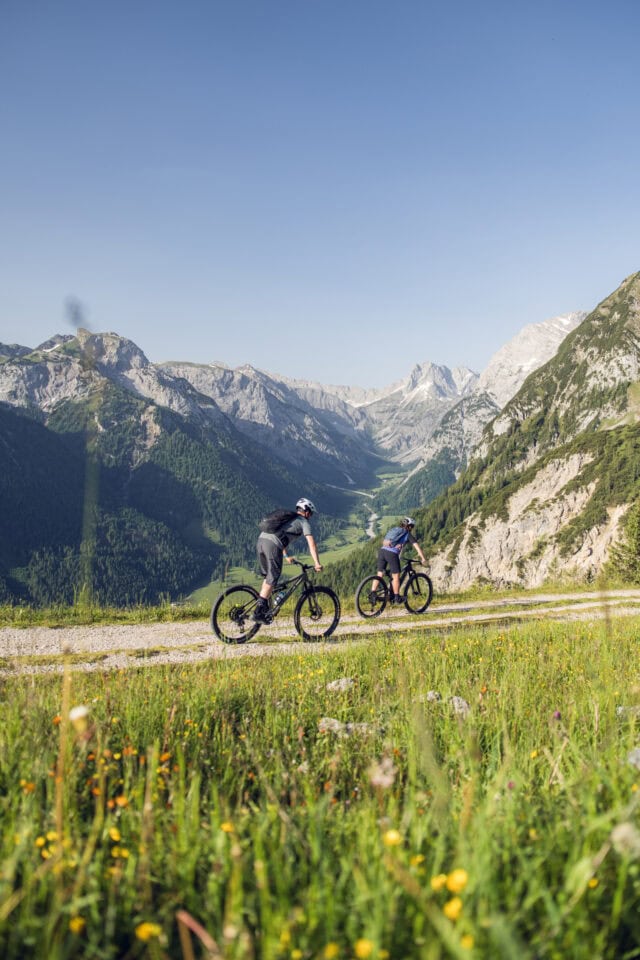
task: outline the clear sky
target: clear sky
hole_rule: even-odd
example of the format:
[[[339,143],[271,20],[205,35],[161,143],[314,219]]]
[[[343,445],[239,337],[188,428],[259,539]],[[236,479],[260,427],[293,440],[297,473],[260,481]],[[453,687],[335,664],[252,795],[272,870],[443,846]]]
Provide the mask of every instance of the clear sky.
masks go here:
[[[636,0],[383,0],[65,0],[0,0],[0,341],[34,346],[56,332],[71,332],[64,305],[71,296],[83,303],[89,328],[114,331],[135,341],[153,362],[169,359],[252,364],[279,373],[330,382],[379,387],[406,375],[414,363],[429,360],[481,370],[492,354],[526,324],[576,309],[590,310],[640,266],[640,3]]]

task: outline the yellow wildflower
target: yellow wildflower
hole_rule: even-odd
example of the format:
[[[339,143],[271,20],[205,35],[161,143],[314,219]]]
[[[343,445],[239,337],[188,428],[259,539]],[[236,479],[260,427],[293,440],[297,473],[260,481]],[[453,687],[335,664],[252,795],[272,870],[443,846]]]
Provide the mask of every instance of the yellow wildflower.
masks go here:
[[[81,916],[75,916],[70,919],[69,924],[69,928],[72,933],[77,934],[81,933],[85,927],[86,922]]]
[[[119,830],[115,827],[111,827],[109,831],[109,836],[111,840],[117,843],[121,840],[121,834]]]
[[[596,888],[598,886],[599,882],[598,878],[592,877],[588,882],[588,887],[592,889]]]
[[[471,950],[474,945],[474,939],[472,935],[466,934],[461,937],[460,945],[464,949]]]
[[[410,862],[411,866],[418,866],[424,862],[425,856],[421,854],[417,854],[410,857]]]
[[[463,907],[462,901],[460,897],[454,897],[446,902],[443,908],[443,912],[447,918],[453,921],[457,920],[459,917]]]
[[[46,841],[44,837],[40,836],[38,836],[35,841],[35,845],[40,848],[45,846]]]
[[[384,833],[383,838],[383,842],[385,846],[390,847],[397,846],[402,844],[402,837],[399,831],[395,829],[389,829]]]
[[[372,954],[374,945],[373,942],[367,939],[362,938],[357,940],[354,946],[354,951],[358,960],[367,960]]]
[[[229,821],[224,821],[220,826],[221,830],[226,833],[234,833],[234,828],[233,824]]]
[[[291,950],[291,960],[302,960],[303,954],[302,950],[298,948]]]
[[[530,752],[530,758],[533,759],[537,758],[538,754],[538,750],[535,749]]]
[[[431,888],[435,891],[439,891],[444,887],[447,882],[447,875],[442,873],[431,878],[430,882]]]
[[[336,960],[340,953],[340,949],[337,943],[333,942],[329,942],[325,947],[323,954],[324,960]]]
[[[458,868],[451,872],[447,877],[446,882],[446,886],[449,891],[453,893],[460,893],[466,886],[468,882],[468,873],[463,869]]]
[[[152,922],[143,922],[136,927],[135,932],[137,938],[143,942],[147,942],[152,939],[160,936],[162,929],[160,925]]]

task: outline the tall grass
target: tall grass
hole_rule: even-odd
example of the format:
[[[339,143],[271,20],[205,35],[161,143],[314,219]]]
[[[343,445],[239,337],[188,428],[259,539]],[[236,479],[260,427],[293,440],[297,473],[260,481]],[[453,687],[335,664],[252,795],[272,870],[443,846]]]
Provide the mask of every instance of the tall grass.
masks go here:
[[[381,635],[365,646],[342,646],[322,654],[308,647],[298,656],[211,661],[208,665],[17,680],[3,685],[0,728],[0,955],[10,958],[114,958],[203,956],[300,960],[307,958],[629,958],[640,956],[639,770],[629,761],[638,739],[634,707],[639,703],[636,639],[640,621],[601,625],[529,625],[500,632],[467,631],[395,642]],[[203,926],[209,951],[176,922],[189,916]],[[88,714],[69,721],[72,706],[86,705]],[[345,690],[328,689],[329,682],[343,678]]]

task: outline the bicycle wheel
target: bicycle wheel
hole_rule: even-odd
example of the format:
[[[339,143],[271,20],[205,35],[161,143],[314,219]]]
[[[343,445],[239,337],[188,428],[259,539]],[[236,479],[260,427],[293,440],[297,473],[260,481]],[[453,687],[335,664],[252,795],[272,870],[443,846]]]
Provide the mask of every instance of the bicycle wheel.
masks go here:
[[[404,595],[405,606],[408,611],[412,613],[421,613],[426,611],[432,599],[433,591],[432,583],[429,577],[422,572],[412,574],[409,580]]]
[[[329,637],[337,627],[340,617],[340,604],[338,596],[329,588],[324,586],[311,587],[311,588],[301,596],[296,605],[294,612],[294,623],[297,631],[303,640],[312,641]]]
[[[212,630],[221,641],[228,643],[243,643],[255,635],[261,625],[250,619],[259,594],[252,587],[245,585],[238,585],[229,588],[218,597],[212,608],[210,619]]]
[[[355,600],[357,609],[361,616],[366,618],[370,618],[379,616],[385,608],[388,601],[388,591],[385,581],[376,576],[372,575],[364,579],[357,588]],[[375,591],[371,590],[375,581],[379,581]]]

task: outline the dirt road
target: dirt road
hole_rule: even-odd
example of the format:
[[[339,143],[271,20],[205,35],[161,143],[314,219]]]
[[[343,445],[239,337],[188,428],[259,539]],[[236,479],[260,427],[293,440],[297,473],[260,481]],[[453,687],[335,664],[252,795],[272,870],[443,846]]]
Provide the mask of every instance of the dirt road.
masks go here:
[[[66,660],[74,669],[86,671],[121,669],[154,664],[181,663],[292,653],[317,654],[342,642],[361,642],[367,635],[404,634],[439,634],[466,625],[495,625],[534,620],[596,620],[640,614],[640,589],[595,592],[540,594],[464,603],[434,602],[426,614],[414,616],[402,609],[385,611],[379,618],[366,621],[354,614],[344,615],[331,641],[311,644],[300,642],[290,617],[283,616],[273,625],[263,628],[251,642],[240,645],[225,645],[213,637],[208,621],[151,624],[57,628],[0,628],[0,676],[62,672]]]

